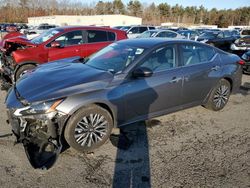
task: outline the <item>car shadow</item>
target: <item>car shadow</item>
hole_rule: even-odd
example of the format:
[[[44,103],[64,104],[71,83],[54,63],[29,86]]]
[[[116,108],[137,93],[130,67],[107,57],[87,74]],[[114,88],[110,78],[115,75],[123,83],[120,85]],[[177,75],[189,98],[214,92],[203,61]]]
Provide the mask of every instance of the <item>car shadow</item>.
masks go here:
[[[250,83],[249,82],[245,82],[245,83],[242,84],[244,85],[241,85],[238,92],[243,95],[249,95],[250,93]]]
[[[118,130],[120,130],[119,134],[113,134],[109,137],[111,142],[117,149],[114,171],[112,187],[114,188],[121,187],[138,187],[151,188],[151,180],[150,159],[147,126],[148,124],[144,121],[134,123],[123,126]],[[158,93],[150,85],[150,80],[142,78],[138,78],[138,79],[128,82],[123,83],[118,87],[122,88],[125,93],[125,97],[123,97],[124,109],[124,113],[121,117],[125,122],[135,118],[135,119],[141,116],[148,118],[151,111],[158,105],[156,100],[158,97]],[[119,123],[119,117],[118,120]]]
[[[112,144],[117,148],[117,152],[115,162],[115,166],[113,180],[113,188],[120,187],[138,187],[151,188],[151,175],[150,168],[149,151],[148,136],[146,126],[144,122],[137,123],[131,124],[121,129],[120,135],[111,135],[110,139]]]

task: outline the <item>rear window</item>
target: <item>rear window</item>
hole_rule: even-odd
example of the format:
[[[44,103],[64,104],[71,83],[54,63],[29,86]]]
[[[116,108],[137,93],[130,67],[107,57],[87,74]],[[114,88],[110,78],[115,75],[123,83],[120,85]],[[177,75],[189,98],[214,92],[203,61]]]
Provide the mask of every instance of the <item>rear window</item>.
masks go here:
[[[183,60],[183,64],[186,65],[195,64],[204,63],[210,61],[214,57],[215,53],[214,49],[206,46],[204,46],[193,44],[183,44],[182,46],[181,44],[181,49]]]
[[[115,41],[116,40],[116,36],[115,33],[111,32],[107,32],[108,36],[108,41]]]
[[[139,33],[143,33],[143,32],[148,30],[147,27],[140,27],[139,29]]]
[[[241,34],[244,35],[250,35],[250,30],[243,30]]]
[[[116,34],[114,32],[110,32],[98,30],[88,30],[87,33],[88,43],[102,42],[111,41],[115,41],[116,39]]]

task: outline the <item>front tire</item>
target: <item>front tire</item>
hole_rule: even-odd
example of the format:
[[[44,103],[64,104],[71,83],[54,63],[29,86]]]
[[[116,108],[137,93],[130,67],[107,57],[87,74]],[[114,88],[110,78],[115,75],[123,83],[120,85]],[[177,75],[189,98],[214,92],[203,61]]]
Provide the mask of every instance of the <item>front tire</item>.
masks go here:
[[[113,122],[112,118],[110,114],[107,110],[96,105],[92,105],[79,110],[73,115],[72,115],[67,124],[65,128],[64,135],[67,142],[71,147],[78,151],[83,152],[90,152],[104,144],[108,139],[111,133],[113,126]]]
[[[20,78],[27,72],[30,70],[34,69],[36,66],[32,64],[25,64],[27,65],[23,65],[19,68],[17,70],[15,74],[15,81],[16,81]]]
[[[228,101],[231,93],[231,84],[226,80],[225,79],[221,79],[217,85],[213,88],[212,92],[211,92],[207,102],[204,106],[209,109],[214,111],[218,111],[224,108]]]

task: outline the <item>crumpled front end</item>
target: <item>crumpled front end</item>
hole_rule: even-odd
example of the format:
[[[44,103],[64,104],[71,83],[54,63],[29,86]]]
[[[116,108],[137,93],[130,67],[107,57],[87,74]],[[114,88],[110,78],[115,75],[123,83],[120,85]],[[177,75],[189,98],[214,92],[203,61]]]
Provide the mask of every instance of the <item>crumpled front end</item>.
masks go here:
[[[25,106],[27,107],[17,108],[18,109],[9,108],[7,112],[8,114],[8,121],[12,128],[12,131],[16,137],[16,142],[23,144],[27,157],[31,165],[35,168],[44,169],[48,169],[52,167],[55,163],[62,149],[61,136],[63,131],[63,127],[68,117],[67,115],[56,111],[44,112],[44,113],[37,108],[37,109],[30,106]]]
[[[14,82],[14,75],[17,64],[14,59],[12,53],[13,52],[17,50],[24,49],[29,47],[28,44],[24,44],[13,41],[11,41],[15,39],[7,39],[4,41],[4,45],[0,50],[0,73],[2,82],[1,85],[1,89],[4,90],[8,90]]]

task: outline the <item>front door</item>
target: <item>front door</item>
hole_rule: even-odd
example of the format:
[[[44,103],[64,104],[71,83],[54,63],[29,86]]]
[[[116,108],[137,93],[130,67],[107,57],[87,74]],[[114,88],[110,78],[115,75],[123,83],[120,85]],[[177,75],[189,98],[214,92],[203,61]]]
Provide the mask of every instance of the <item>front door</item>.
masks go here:
[[[167,46],[161,47],[151,53],[138,67],[147,67],[153,71],[153,75],[150,77],[135,78],[131,77],[124,85],[125,97],[124,95],[125,102],[125,106],[126,120],[131,122],[137,119],[146,119],[165,112],[179,106],[182,102],[181,98],[182,82],[182,73],[178,67],[177,60],[176,49],[174,45],[169,45]]]
[[[60,44],[60,47],[51,47],[51,43],[50,43],[46,46],[49,48],[48,53],[48,61],[52,61],[65,58],[76,56],[85,57],[84,55],[84,51],[86,44],[84,43],[86,43],[83,36],[83,31],[81,30],[77,30],[75,31],[71,31],[64,34],[60,36],[53,41],[52,42],[56,41],[57,42]]]

